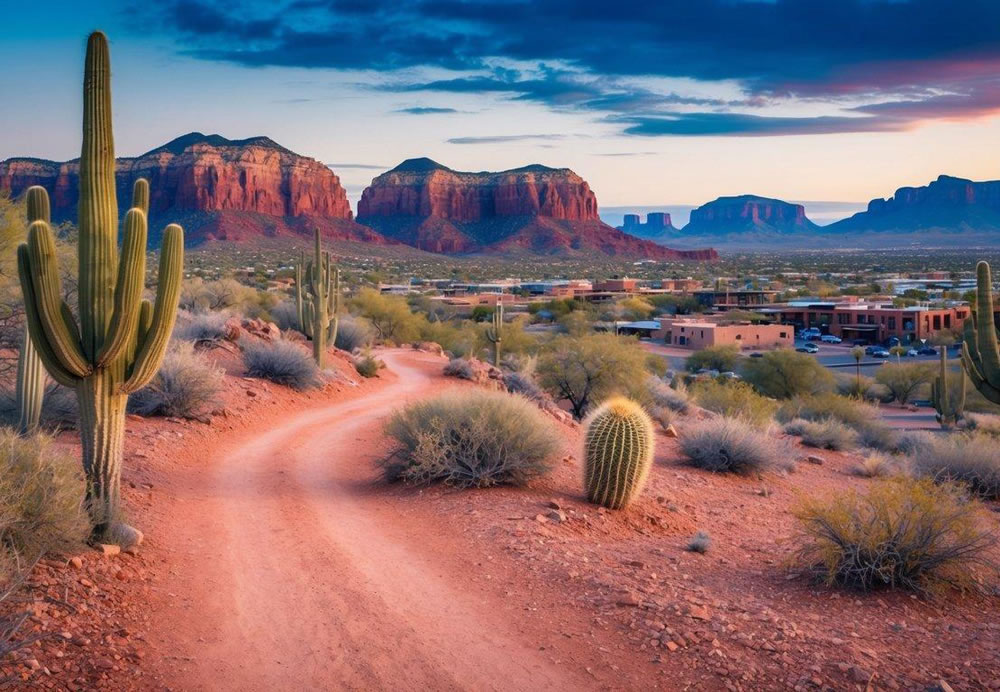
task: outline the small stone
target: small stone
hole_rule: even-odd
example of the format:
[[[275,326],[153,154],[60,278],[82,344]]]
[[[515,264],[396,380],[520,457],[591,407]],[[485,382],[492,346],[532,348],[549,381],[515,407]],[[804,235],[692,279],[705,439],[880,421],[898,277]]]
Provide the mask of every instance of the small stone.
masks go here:
[[[953,688],[944,680],[942,679],[937,682],[937,687],[940,692],[954,692]]]
[[[563,509],[563,505],[558,499],[552,498],[546,503],[546,507],[558,510]]]
[[[806,461],[810,463],[818,465],[822,465],[825,463],[825,459],[819,455],[810,454],[805,457]]]
[[[704,620],[710,620],[710,614],[708,609],[702,606],[692,605],[690,611],[689,616],[695,619]]]
[[[69,563],[73,568],[79,569],[83,567],[83,562],[81,557],[77,556],[74,556],[69,559]]]
[[[40,670],[41,666],[37,659],[31,658],[24,662],[32,671]]]
[[[98,544],[95,548],[105,556],[112,556],[120,554],[121,550],[120,546],[113,544]]]
[[[671,640],[667,641],[665,645],[668,650],[672,652],[677,650],[679,648],[678,644]]]
[[[872,674],[856,665],[853,665],[849,667],[848,673],[852,680],[859,683],[867,683],[872,679]]]
[[[567,521],[567,516],[562,510],[554,509],[547,512],[545,516],[550,520],[557,523],[561,523]]]
[[[542,514],[537,514],[534,518],[536,522],[541,523],[543,524],[548,522],[548,520],[546,516]]]

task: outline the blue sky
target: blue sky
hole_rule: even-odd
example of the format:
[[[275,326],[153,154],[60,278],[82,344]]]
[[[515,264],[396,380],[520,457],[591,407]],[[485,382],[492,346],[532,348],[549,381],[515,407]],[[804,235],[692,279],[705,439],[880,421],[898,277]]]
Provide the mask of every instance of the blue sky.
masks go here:
[[[572,168],[589,180],[603,206],[697,205],[720,195],[751,193],[788,199],[863,201],[946,173],[978,179],[1000,179],[1000,1],[992,0],[700,0],[696,1],[430,0],[373,3],[362,0],[289,0],[240,4],[239,12],[202,0],[165,0],[159,3],[22,3],[7,9],[0,30],[0,156],[31,155],[64,160],[78,155],[82,58],[86,33],[100,27],[112,40],[117,151],[123,155],[138,154],[193,129],[238,138],[266,134],[290,149],[333,165],[354,200],[372,176],[408,157],[424,155],[465,170],[503,169],[536,162]]]

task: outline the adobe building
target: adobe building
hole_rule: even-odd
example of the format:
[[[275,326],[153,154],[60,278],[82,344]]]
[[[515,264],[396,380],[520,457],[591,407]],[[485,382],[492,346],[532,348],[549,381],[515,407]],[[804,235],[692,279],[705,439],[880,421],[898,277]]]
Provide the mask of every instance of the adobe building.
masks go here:
[[[688,318],[660,319],[660,330],[655,333],[653,337],[662,338],[665,344],[698,350],[711,346],[728,345],[735,345],[743,349],[773,349],[794,346],[794,329],[791,325],[773,324],[730,323]]]
[[[960,329],[971,312],[969,305],[935,308],[919,306],[896,307],[889,303],[816,302],[793,302],[762,311],[766,314],[773,315],[799,330],[812,327],[824,334],[832,334],[846,341],[855,341],[869,343],[884,343],[891,337],[896,337],[903,343],[916,343],[922,340],[934,340],[939,337],[947,337]]]

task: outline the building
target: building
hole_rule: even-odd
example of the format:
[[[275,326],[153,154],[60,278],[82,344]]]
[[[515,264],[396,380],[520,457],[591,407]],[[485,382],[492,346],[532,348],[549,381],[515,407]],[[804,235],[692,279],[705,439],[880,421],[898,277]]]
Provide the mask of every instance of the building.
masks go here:
[[[662,279],[660,288],[670,292],[679,293],[691,293],[701,288],[702,283],[700,280],[687,278],[689,279]]]
[[[791,326],[778,324],[723,323],[700,319],[684,318],[660,319],[660,330],[653,335],[662,338],[665,344],[698,350],[711,346],[728,345],[736,345],[743,349],[770,349],[794,346],[794,330]]]
[[[774,290],[753,290],[749,289],[735,290],[694,290],[693,294],[699,303],[709,308],[721,310],[754,308],[772,303],[778,292]]]
[[[795,301],[787,304],[764,308],[760,311],[795,327],[797,331],[807,328],[818,328],[822,334],[832,334],[845,340],[869,343],[884,343],[894,336],[903,343],[912,343],[949,336],[959,330],[970,314],[970,306],[963,304],[947,307],[933,308],[921,306],[905,307],[896,307],[889,303],[843,302],[821,301]]]
[[[638,288],[638,283],[636,279],[623,278],[621,279],[610,279],[599,281],[593,283],[593,291],[599,293],[603,292],[614,293],[635,293]]]

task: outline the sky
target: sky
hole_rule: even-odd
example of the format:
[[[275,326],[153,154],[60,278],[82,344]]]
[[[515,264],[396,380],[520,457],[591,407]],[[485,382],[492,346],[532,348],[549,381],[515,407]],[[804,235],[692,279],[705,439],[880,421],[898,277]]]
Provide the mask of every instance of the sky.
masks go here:
[[[79,155],[83,56],[87,32],[102,28],[111,39],[116,147],[118,155],[138,155],[191,130],[242,138],[264,134],[293,151],[326,162],[337,172],[354,201],[373,177],[407,158],[427,156],[458,170],[500,170],[534,163],[571,168],[590,182],[602,207],[687,208],[724,195],[753,194],[812,203],[820,222],[855,209],[841,204],[889,196],[900,186],[926,184],[942,173],[979,180],[1000,178],[1000,2],[996,0],[580,0],[279,0],[233,3],[177,0],[143,3],[57,1],[15,4],[5,10],[0,36],[0,156],[28,156],[64,160]]]

